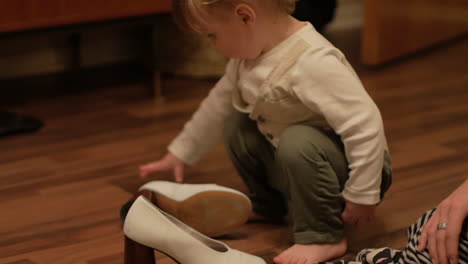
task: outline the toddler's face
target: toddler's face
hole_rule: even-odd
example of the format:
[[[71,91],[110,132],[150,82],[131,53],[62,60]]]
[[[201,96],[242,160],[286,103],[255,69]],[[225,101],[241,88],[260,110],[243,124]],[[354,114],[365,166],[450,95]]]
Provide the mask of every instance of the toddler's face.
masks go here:
[[[202,25],[203,33],[207,36],[214,48],[224,55],[231,58],[248,59],[254,59],[260,55],[261,49],[252,27],[245,24],[237,17],[231,16],[224,19],[208,19],[207,22]]]

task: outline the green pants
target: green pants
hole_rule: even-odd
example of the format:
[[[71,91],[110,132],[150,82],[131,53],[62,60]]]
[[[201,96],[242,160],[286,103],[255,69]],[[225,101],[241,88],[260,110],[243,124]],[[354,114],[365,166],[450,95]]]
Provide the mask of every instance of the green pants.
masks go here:
[[[292,210],[294,237],[296,243],[307,244],[335,243],[344,238],[344,226],[341,216],[344,206],[344,201],[341,193],[349,176],[348,163],[344,153],[344,147],[340,137],[331,131],[325,131],[314,127],[303,125],[294,125],[287,128],[281,136],[277,148],[267,141],[257,128],[256,122],[248,118],[246,114],[235,112],[225,123],[224,139],[229,155],[237,170],[249,189],[254,211],[261,215],[272,218],[284,217],[288,211],[288,201]],[[391,184],[391,162],[390,157],[386,152],[385,159],[385,165],[383,169],[381,190],[382,196]]]

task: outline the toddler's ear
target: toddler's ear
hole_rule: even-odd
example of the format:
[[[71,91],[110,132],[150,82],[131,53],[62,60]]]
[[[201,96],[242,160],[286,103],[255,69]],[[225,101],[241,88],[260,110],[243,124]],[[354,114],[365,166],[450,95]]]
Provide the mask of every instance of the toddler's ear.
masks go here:
[[[254,9],[250,6],[246,4],[238,4],[235,9],[235,15],[241,19],[244,24],[253,24],[256,20],[256,14]]]

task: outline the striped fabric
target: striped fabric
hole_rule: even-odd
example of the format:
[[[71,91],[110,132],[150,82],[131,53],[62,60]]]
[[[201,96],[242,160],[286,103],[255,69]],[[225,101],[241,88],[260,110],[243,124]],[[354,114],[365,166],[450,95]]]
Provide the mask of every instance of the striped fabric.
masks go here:
[[[335,264],[431,264],[432,262],[427,248],[424,252],[419,252],[417,249],[418,242],[424,226],[436,210],[432,209],[424,214],[417,222],[408,228],[408,245],[402,250],[395,250],[390,248],[368,249],[360,251],[353,261],[340,261]],[[468,264],[468,218],[464,224],[459,241],[460,242],[459,249],[459,264]],[[331,264],[330,262],[321,264]]]

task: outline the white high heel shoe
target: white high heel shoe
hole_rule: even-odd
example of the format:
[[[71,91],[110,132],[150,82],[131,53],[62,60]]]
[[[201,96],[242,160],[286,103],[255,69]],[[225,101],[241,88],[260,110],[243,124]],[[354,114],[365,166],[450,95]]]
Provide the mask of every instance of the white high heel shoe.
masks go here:
[[[236,190],[214,184],[183,184],[165,181],[151,181],[140,187],[138,191],[151,191],[154,195],[155,205],[165,212],[175,217],[187,225],[207,236],[212,237],[220,236],[231,232],[246,223],[252,211],[252,206],[249,198],[242,193]]]
[[[264,260],[258,257],[239,251],[232,249],[222,242],[212,239],[202,234],[186,225],[174,217],[161,210],[145,198],[141,196],[137,198],[127,214],[124,224],[124,234],[131,240],[166,254],[180,264],[267,264]]]

